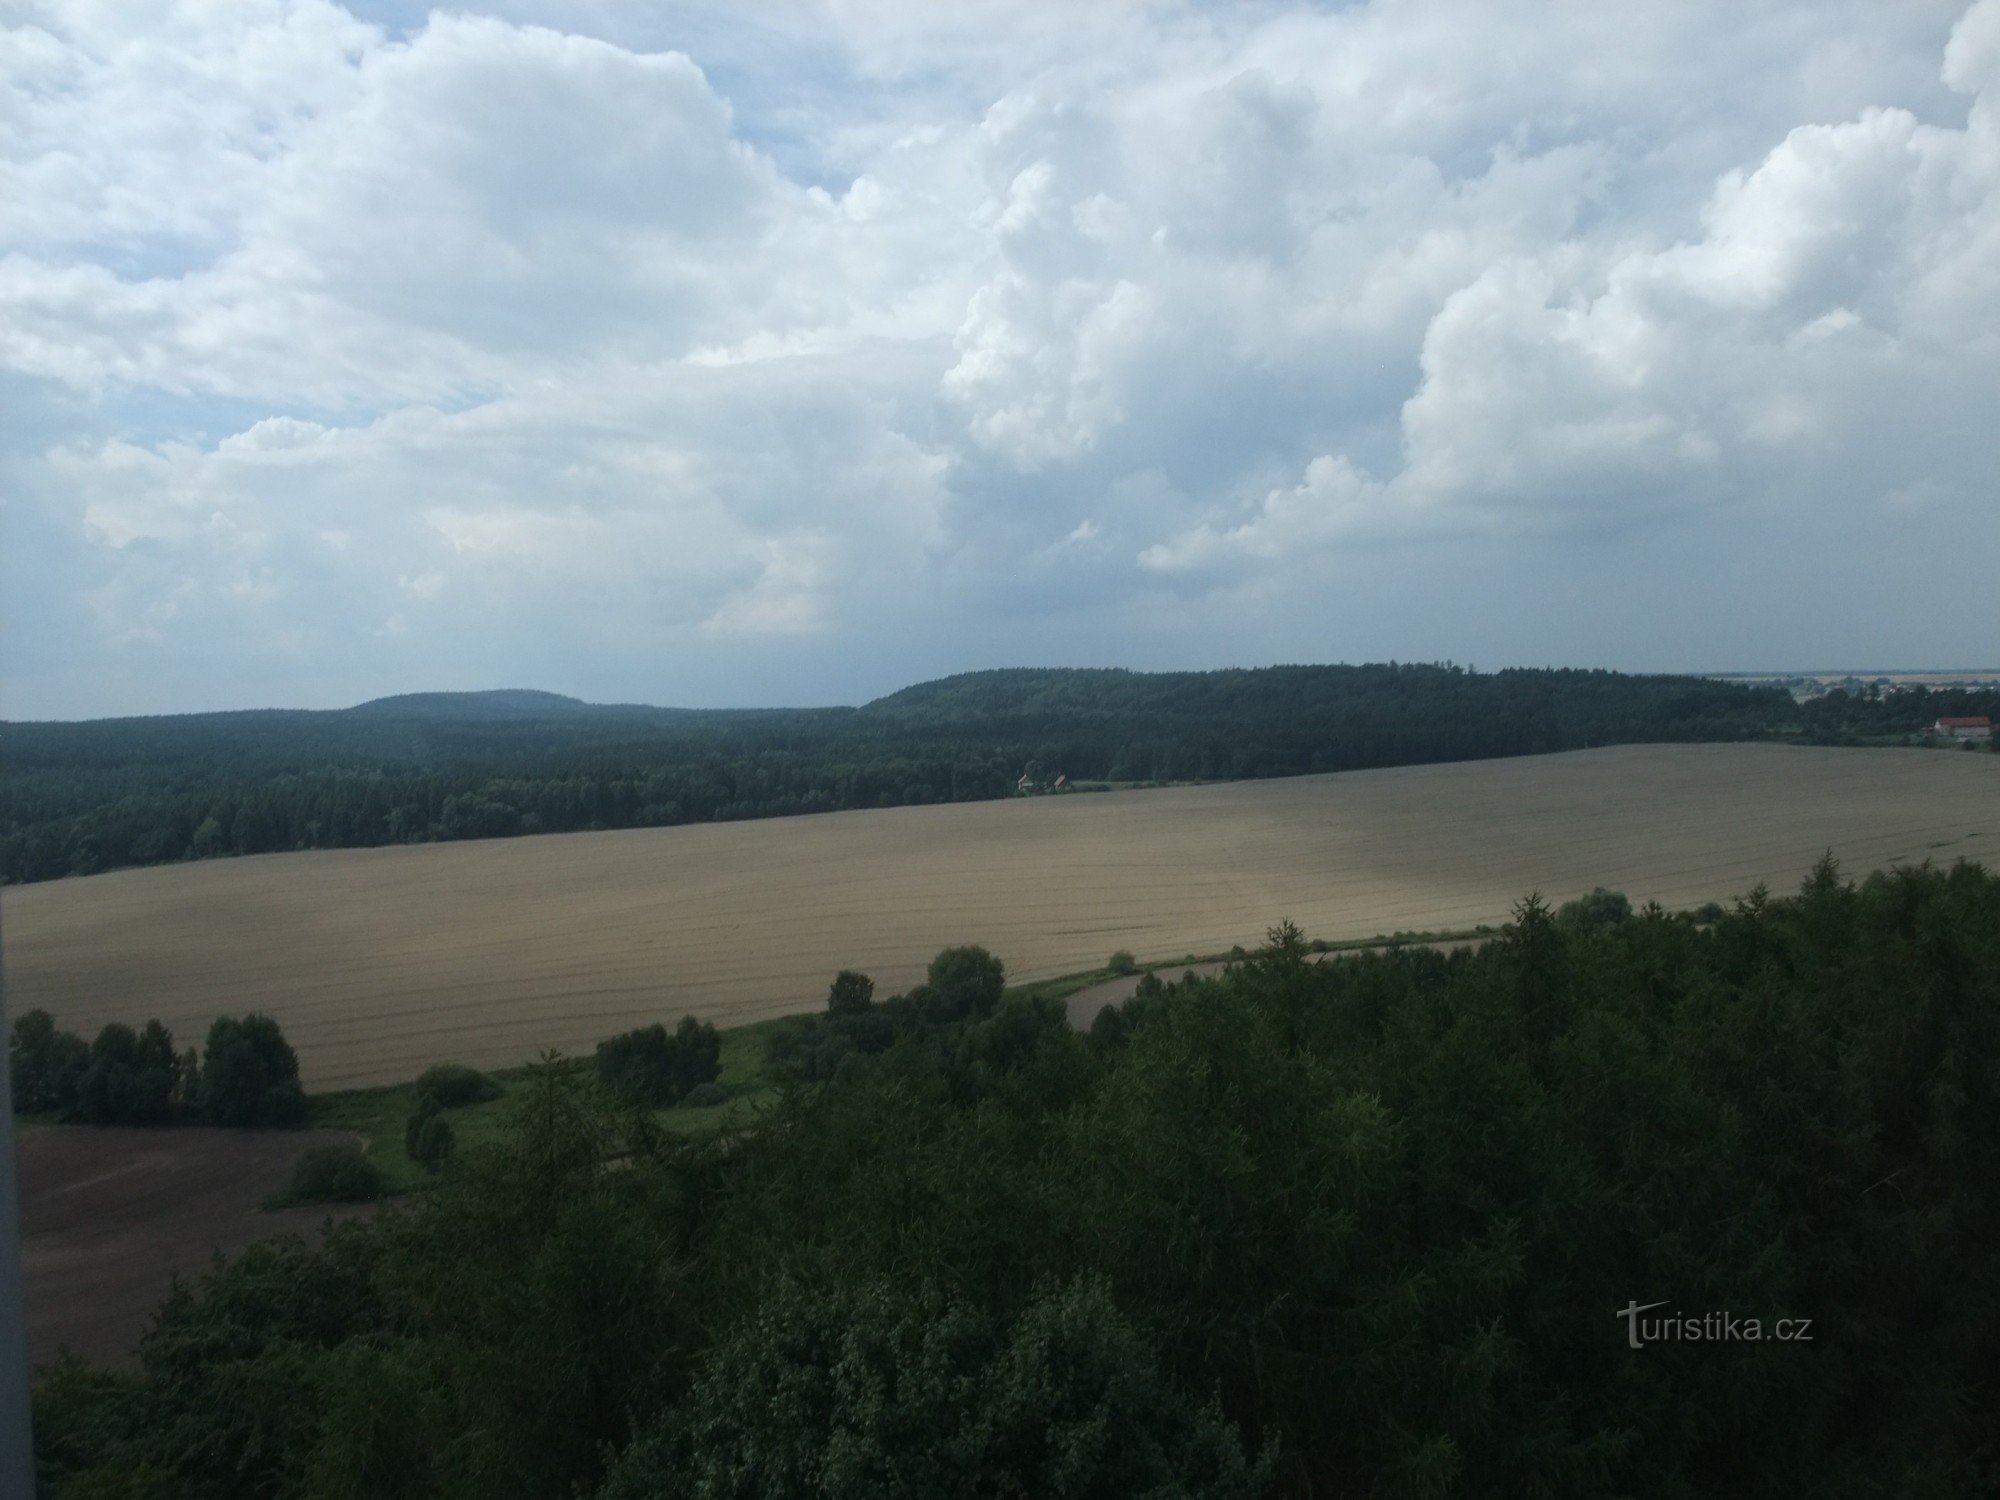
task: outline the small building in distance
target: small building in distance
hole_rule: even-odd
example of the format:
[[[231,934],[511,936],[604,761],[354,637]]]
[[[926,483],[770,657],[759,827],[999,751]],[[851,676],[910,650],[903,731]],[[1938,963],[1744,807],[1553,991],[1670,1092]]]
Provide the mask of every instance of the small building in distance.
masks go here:
[[[1992,732],[1991,718],[1987,716],[1967,716],[1963,717],[1940,717],[1927,733],[1940,738],[1959,740],[1990,739]]]

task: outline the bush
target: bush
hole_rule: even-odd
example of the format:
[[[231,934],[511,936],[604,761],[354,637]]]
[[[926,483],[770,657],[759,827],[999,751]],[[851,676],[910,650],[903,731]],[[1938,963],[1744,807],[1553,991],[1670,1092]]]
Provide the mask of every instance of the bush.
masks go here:
[[[1131,951],[1120,949],[1114,952],[1107,961],[1107,968],[1112,974],[1123,976],[1138,972],[1137,960]]]
[[[659,1023],[600,1042],[595,1054],[600,1081],[623,1102],[638,1108],[669,1107],[696,1085],[714,1080],[719,1074],[720,1036],[713,1026],[687,1015],[671,1036]]]
[[[409,1143],[408,1155],[428,1172],[436,1174],[455,1149],[455,1135],[448,1121],[440,1114],[433,1114],[420,1122]]]
[[[415,1082],[418,1095],[434,1098],[442,1108],[454,1108],[487,1101],[499,1097],[502,1091],[499,1085],[485,1074],[467,1066],[452,1064],[439,1064],[426,1069]]]
[[[301,1155],[294,1167],[288,1188],[278,1201],[282,1204],[337,1203],[373,1201],[381,1196],[386,1184],[381,1170],[358,1146],[344,1145],[311,1148]]]
[[[441,1105],[435,1095],[421,1094],[415,1110],[406,1122],[404,1140],[406,1153],[411,1160],[433,1173],[437,1172],[455,1147],[455,1136],[448,1122],[443,1117]]]
[[[203,1113],[213,1124],[240,1127],[302,1124],[306,1111],[304,1095],[299,1085],[297,1056],[283,1038],[277,1023],[267,1016],[253,1013],[242,1018],[219,1017],[210,1028],[200,1074]]]
[[[1630,919],[1633,912],[1629,898],[1624,893],[1597,887],[1585,896],[1563,904],[1557,909],[1556,919],[1563,927],[1578,933],[1588,934],[1614,927]]]
[[[713,1107],[726,1103],[730,1097],[728,1090],[718,1082],[704,1082],[689,1090],[681,1100],[679,1107],[692,1109]]]
[[[670,1103],[669,1042],[664,1026],[657,1023],[606,1039],[596,1047],[595,1058],[598,1077],[608,1090],[625,1102],[637,1105],[661,1105]]]

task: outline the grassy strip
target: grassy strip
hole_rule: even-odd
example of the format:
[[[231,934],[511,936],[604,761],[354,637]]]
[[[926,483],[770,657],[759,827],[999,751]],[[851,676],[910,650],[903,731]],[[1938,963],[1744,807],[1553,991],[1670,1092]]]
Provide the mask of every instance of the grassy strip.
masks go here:
[[[407,1155],[404,1138],[406,1124],[418,1105],[415,1081],[404,1084],[310,1095],[308,1128],[349,1132],[361,1138],[367,1155],[382,1171],[388,1196],[425,1188],[435,1179]],[[775,1091],[763,1074],[767,1040],[776,1021],[761,1021],[721,1032],[719,1084],[730,1094],[726,1102],[705,1108],[656,1110],[651,1118],[663,1130],[695,1139],[747,1124]],[[515,1113],[515,1099],[530,1075],[524,1067],[487,1073],[501,1092],[493,1099],[445,1110],[459,1151],[504,1139]]]
[[[348,1132],[361,1138],[367,1155],[383,1173],[387,1195],[393,1195],[424,1187],[432,1176],[408,1156],[404,1143],[405,1126],[417,1107],[417,1089],[413,1083],[308,1096],[309,1128]],[[502,1139],[512,1112],[508,1100],[527,1078],[526,1069],[512,1069],[487,1075],[502,1089],[497,1098],[445,1111],[459,1150]]]

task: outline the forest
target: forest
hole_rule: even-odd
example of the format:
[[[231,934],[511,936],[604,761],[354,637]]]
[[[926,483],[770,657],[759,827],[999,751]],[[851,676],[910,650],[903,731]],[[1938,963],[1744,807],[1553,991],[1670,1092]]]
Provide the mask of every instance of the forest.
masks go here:
[[[1079,1034],[1056,1003],[1009,991],[991,954],[950,949],[914,992],[878,999],[863,975],[843,973],[782,1051],[783,1090],[755,1125],[706,1141],[661,1133],[578,1062],[545,1059],[518,1098],[510,1135],[452,1156],[430,1190],[333,1229],[321,1247],[273,1241],[176,1290],[127,1370],[58,1363],[35,1391],[41,1486],[50,1500],[362,1500],[715,1500],[720,1497],[1152,1496],[1972,1496],[2000,1491],[2000,879],[1968,863],[1845,878],[1828,858],[1788,898],[1755,889],[1729,907],[1675,916],[1603,893],[1554,912],[1534,896],[1479,950],[1402,949],[1319,962],[1289,923],[1217,978],[1160,981]]]
[[[1395,664],[1148,674],[1116,670],[1012,670],[968,674],[912,687],[858,708],[699,711],[596,705],[536,692],[411,695],[337,711],[264,711],[0,726],[0,884],[229,855],[675,824],[1011,796],[1024,774],[1033,786],[1240,779],[1514,755],[1645,741],[1714,741],[1802,735],[1808,728],[1787,692],[1700,679],[1573,670],[1471,671],[1458,666]],[[1849,731],[1837,717],[1815,728],[1830,743]]]

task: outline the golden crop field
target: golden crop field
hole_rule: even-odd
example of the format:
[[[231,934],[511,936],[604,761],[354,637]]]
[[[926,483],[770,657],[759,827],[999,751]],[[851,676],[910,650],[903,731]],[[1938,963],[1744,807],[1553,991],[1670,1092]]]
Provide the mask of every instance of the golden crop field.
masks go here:
[[[4,892],[8,1009],[43,1007],[86,1038],[107,1021],[162,1017],[187,1046],[217,1014],[260,1010],[279,1018],[315,1090],[402,1081],[436,1060],[511,1066],[548,1047],[580,1052],[620,1029],[690,1013],[726,1024],[818,1007],[838,968],[868,971],[884,994],[910,985],[942,945],[981,942],[1023,979],[1093,968],[1119,947],[1151,959],[1253,944],[1283,917],[1324,939],[1501,922],[1530,889],[1559,902],[1601,884],[1675,908],[1735,896],[1761,881],[1788,892],[1827,847],[1854,873],[1902,861],[2000,860],[2000,755],[1716,745],[1635,747],[1260,782],[836,814],[731,824],[234,859],[63,880]]]

